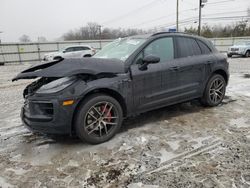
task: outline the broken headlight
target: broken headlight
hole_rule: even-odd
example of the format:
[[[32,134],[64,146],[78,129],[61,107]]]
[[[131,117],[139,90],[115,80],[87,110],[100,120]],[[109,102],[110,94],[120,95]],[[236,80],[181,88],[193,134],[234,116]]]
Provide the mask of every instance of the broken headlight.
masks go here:
[[[50,93],[55,93],[60,91],[64,89],[69,86],[75,82],[76,78],[75,76],[71,77],[64,77],[53,81],[40,87],[36,92],[37,93],[43,94]]]

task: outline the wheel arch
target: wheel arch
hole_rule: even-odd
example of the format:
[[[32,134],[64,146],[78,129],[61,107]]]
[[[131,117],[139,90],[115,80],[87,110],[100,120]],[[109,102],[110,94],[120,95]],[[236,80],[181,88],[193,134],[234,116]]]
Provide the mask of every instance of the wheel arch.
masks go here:
[[[53,57],[53,60],[59,60],[64,58],[60,55],[56,55],[58,56]]]
[[[92,57],[92,55],[90,54],[86,54],[82,57]]]
[[[245,54],[246,56],[247,52],[250,52],[250,48],[249,48],[247,49],[246,49]]]
[[[97,88],[89,91],[83,96],[76,106],[74,110],[72,119],[71,124],[71,132],[74,131],[74,123],[76,116],[78,110],[80,106],[85,100],[88,97],[92,95],[100,93],[101,94],[105,94],[112,97],[117,100],[117,101],[121,106],[123,114],[123,117],[126,117],[127,115],[127,108],[125,100],[123,96],[118,92],[112,89],[108,88]]]
[[[225,79],[227,85],[228,83],[229,77],[226,71],[222,69],[218,69],[214,71],[213,70],[212,76],[214,74],[218,74],[222,76],[223,76],[224,80]]]

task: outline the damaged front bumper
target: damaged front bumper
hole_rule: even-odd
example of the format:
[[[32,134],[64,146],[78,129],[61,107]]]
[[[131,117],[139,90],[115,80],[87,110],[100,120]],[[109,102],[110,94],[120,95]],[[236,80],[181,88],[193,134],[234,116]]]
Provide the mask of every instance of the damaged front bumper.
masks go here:
[[[57,99],[46,99],[38,100],[30,99],[26,99],[21,111],[21,118],[23,122],[24,125],[34,132],[38,132],[50,134],[71,134],[72,128],[72,121],[74,109],[76,104],[75,104],[68,106],[63,106],[63,101],[61,101]]]

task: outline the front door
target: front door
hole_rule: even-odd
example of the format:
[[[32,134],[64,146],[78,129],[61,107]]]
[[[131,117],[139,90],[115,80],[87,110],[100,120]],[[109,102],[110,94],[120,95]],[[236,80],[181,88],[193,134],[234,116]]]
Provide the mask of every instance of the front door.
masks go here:
[[[135,109],[136,110],[141,112],[156,108],[157,107],[164,106],[166,94],[165,88],[163,88],[163,82],[162,78],[164,70],[164,75],[168,75],[168,79],[164,81],[164,83],[172,83],[171,77],[174,72],[162,68],[166,65],[172,65],[174,58],[174,43],[172,37],[162,37],[164,38],[159,38],[153,41],[143,49],[141,53],[137,57],[134,62],[134,63],[131,67],[131,72],[132,76],[134,105]],[[140,70],[139,68],[143,58],[148,55],[152,55],[160,57],[160,62],[155,64],[149,64],[146,70]]]

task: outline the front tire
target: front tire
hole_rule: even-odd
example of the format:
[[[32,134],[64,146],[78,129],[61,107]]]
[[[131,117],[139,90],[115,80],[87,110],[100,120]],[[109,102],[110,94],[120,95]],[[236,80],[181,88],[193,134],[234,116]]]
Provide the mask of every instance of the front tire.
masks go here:
[[[52,59],[54,60],[61,60],[63,58],[61,56],[57,56]]]
[[[250,57],[250,51],[248,50],[244,56],[245,57]]]
[[[87,142],[91,144],[99,144],[107,141],[113,137],[117,133],[121,126],[123,118],[123,114],[122,109],[118,101],[112,97],[107,95],[101,94],[94,94],[83,101],[80,106],[76,117],[75,124],[76,133],[80,139]]]
[[[202,98],[201,101],[203,105],[212,107],[216,106],[220,104],[224,98],[226,89],[226,82],[223,76],[218,74],[214,74],[209,80],[206,87]]]

